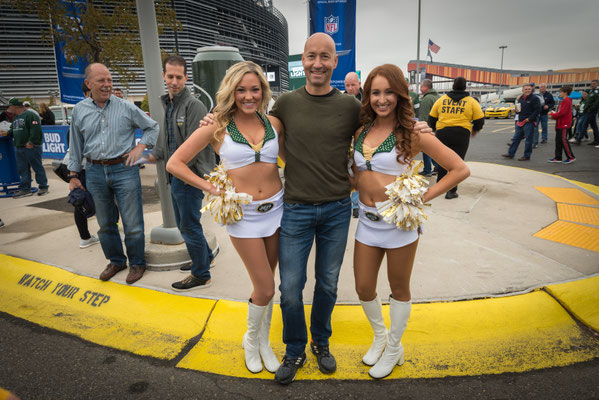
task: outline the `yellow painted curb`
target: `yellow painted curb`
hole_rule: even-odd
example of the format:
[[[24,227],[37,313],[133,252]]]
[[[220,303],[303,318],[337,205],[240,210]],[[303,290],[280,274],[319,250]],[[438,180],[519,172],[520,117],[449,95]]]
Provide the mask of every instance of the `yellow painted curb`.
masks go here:
[[[545,288],[560,301],[563,306],[574,315],[577,319],[597,332],[599,332],[599,276],[561,284],[550,285]]]
[[[216,301],[172,295],[152,290],[109,282],[104,282],[72,273],[59,268],[0,254],[0,311],[54,329],[80,337],[91,342],[145,356],[150,356],[162,359],[171,359],[177,356],[190,339],[200,334]]]
[[[406,363],[395,369],[389,378],[426,378],[518,372],[565,365],[590,360],[599,356],[599,346],[597,341],[581,330],[576,323],[558,303],[545,292],[539,291],[528,294],[502,298],[446,303],[417,304],[413,306],[412,314],[402,342],[406,350]],[[218,301],[201,340],[179,363],[177,367],[233,376],[272,379],[273,375],[264,371],[258,374],[248,372],[244,364],[244,352],[240,345],[246,326],[247,305],[229,301]],[[331,352],[337,357],[338,371],[330,376],[318,372],[315,357],[308,353],[308,362],[298,373],[297,380],[342,379],[368,379],[368,367],[361,363],[361,357],[367,351],[372,339],[371,329],[360,306],[336,305],[332,317],[333,335],[330,342]],[[281,357],[284,352],[281,335],[280,307],[274,306],[271,342],[276,355]],[[306,316],[310,314],[310,306],[305,306]],[[384,306],[384,314],[388,316],[388,306]]]
[[[567,179],[562,177],[562,179],[565,179],[572,183],[581,187],[599,196],[599,186],[578,181],[572,180]]]

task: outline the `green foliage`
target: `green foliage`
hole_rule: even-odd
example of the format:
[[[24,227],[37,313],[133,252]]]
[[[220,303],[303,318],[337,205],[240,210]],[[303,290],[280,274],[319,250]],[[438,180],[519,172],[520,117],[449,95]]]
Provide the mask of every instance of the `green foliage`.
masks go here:
[[[100,62],[122,77],[122,86],[129,87],[128,82],[136,80],[136,73],[127,66],[143,67],[143,60],[139,36],[139,28],[135,0],[105,0],[101,1],[87,0],[85,5],[74,0],[14,0],[16,7],[23,12],[37,15],[39,19],[49,22],[48,28],[43,33],[43,40],[51,44],[55,40],[65,42],[64,49],[68,61],[86,57],[90,62]],[[170,8],[168,0],[155,0],[155,4],[159,35],[166,29],[181,30],[183,25],[176,19],[174,10]],[[52,24],[60,29],[52,29]]]
[[[140,107],[143,111],[148,112],[150,111],[149,105],[148,94],[146,94],[143,99]]]

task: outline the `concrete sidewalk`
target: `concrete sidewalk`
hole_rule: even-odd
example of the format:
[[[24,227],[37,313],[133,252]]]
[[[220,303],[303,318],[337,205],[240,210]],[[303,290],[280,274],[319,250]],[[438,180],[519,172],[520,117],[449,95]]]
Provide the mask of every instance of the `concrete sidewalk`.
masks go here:
[[[589,210],[597,212],[599,193],[593,193],[561,178],[529,170],[481,163],[469,163],[472,173],[471,177],[459,187],[460,198],[450,201],[441,197],[433,200],[419,245],[412,280],[413,302],[447,301],[478,298],[526,292],[543,285],[583,278],[599,273],[599,253],[595,251],[533,236],[559,219],[556,202],[534,187],[565,188],[576,189],[591,197],[597,203],[588,205]],[[79,238],[71,213],[33,206],[54,200],[58,202],[68,194],[68,186],[49,171],[50,194],[43,197],[34,196],[21,199],[0,198],[0,216],[7,226],[0,231],[0,253],[57,266],[82,275],[97,278],[107,263],[99,245],[79,250]],[[181,293],[172,291],[170,284],[186,276],[177,270],[161,272],[149,271],[134,285],[187,296],[246,301],[251,292],[251,283],[243,265],[232,245],[225,229],[215,224],[210,215],[203,214],[203,228],[216,236],[221,251],[212,270],[213,284],[210,288]],[[338,303],[356,304],[358,300],[354,290],[353,265],[353,245],[357,219],[352,219],[346,252],[339,285]],[[144,204],[146,240],[151,229],[162,223],[160,204]],[[381,298],[388,298],[389,292],[384,259],[378,287]],[[154,166],[148,166],[142,173],[142,185],[152,188],[155,175]],[[309,277],[304,296],[306,303],[311,303],[314,281],[312,268],[308,268]],[[91,233],[97,232],[97,221],[93,217],[89,222]],[[124,283],[126,271],[114,277],[113,282]],[[314,249],[309,258],[313,266]],[[595,245],[599,244],[599,237],[595,236]]]
[[[407,361],[388,378],[422,378],[505,373],[567,365],[599,358],[599,256],[599,188],[589,185],[578,185],[558,177],[524,169],[480,163],[469,163],[473,175],[460,186],[458,200],[434,199],[420,242],[412,282],[413,309],[403,340]],[[106,283],[97,279],[106,264],[100,245],[81,250],[72,215],[63,207],[68,185],[50,176],[51,193],[47,196],[0,200],[0,216],[7,225],[0,230],[0,311],[101,345],[157,359],[174,360],[179,368],[247,378],[273,379],[267,371],[252,375],[244,366],[241,340],[246,328],[247,299],[251,291],[250,281],[223,228],[216,226],[208,214],[203,217],[204,228],[214,233],[222,249],[213,270],[213,287],[186,293],[172,292],[169,284],[186,276],[177,270],[162,272],[148,271],[135,285],[124,284],[125,271]],[[353,218],[339,285],[339,303],[332,315],[331,349],[340,365],[335,375],[321,375],[311,354],[307,365],[298,372],[297,379],[370,379],[360,358],[370,345],[372,334],[354,291],[352,267],[353,238],[357,223]],[[275,306],[270,339],[275,355],[283,357],[281,309]],[[144,208],[147,238],[152,227],[161,223],[160,205],[147,196]],[[304,293],[306,314],[310,312],[314,273],[309,269],[308,284]],[[152,166],[142,170],[142,184],[149,192],[156,174]],[[389,293],[385,272],[380,272],[378,294],[385,300]],[[90,219],[90,232],[97,231],[96,219]]]

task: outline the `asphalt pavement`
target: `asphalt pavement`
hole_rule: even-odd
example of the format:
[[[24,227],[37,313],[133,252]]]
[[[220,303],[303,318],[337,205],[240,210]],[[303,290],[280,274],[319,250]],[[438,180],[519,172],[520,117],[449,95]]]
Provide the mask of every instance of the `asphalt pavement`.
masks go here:
[[[250,283],[223,230],[206,220],[207,229],[213,230],[221,247],[211,291],[174,296],[169,284],[185,276],[176,271],[149,271],[133,288],[122,284],[124,276],[105,284],[96,280],[105,263],[99,246],[79,251],[71,214],[63,206],[65,185],[53,180],[50,196],[20,200],[0,199],[0,215],[8,225],[0,231],[0,252],[7,265],[0,267],[4,284],[26,273],[58,277],[75,287],[88,288],[107,302],[104,313],[89,313],[82,304],[75,308],[27,289],[10,286],[0,298],[1,312],[0,362],[11,367],[0,369],[0,385],[26,398],[259,398],[360,398],[367,397],[394,398],[599,398],[599,343],[597,333],[599,306],[587,303],[597,298],[599,263],[595,246],[597,223],[587,219],[575,223],[562,221],[562,212],[582,211],[596,213],[599,149],[583,144],[573,149],[578,161],[569,165],[546,163],[553,155],[553,137],[534,151],[530,162],[502,159],[513,132],[513,120],[489,120],[481,133],[472,139],[466,159],[474,173],[460,188],[459,200],[435,199],[418,253],[412,285],[415,309],[405,336],[411,352],[402,371],[381,382],[368,381],[352,353],[358,345],[367,347],[368,331],[353,289],[351,258],[353,244],[350,239],[340,281],[340,306],[336,308],[332,325],[352,328],[334,329],[333,348],[341,366],[339,373],[327,380],[309,365],[290,388],[278,387],[261,373],[254,379],[240,367],[238,339],[244,330],[244,305]],[[154,177],[151,166],[142,172],[146,230],[160,223],[160,207],[151,190]],[[271,340],[276,353],[281,352],[280,323],[274,320]],[[388,294],[384,272],[378,286],[382,298]],[[304,296],[309,305],[313,286],[308,285]],[[149,310],[142,306],[146,298],[155,303]],[[194,320],[185,317],[186,311],[196,309]],[[579,229],[574,235],[560,224]],[[216,358],[204,359],[206,353],[214,353]],[[128,306],[136,315],[124,315]]]

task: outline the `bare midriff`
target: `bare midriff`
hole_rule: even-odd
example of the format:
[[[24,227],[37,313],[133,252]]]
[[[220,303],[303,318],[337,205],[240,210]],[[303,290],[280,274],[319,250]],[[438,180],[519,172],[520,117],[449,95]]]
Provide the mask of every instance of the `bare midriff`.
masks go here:
[[[367,206],[374,207],[376,202],[380,202],[388,200],[388,197],[385,193],[386,189],[385,186],[395,181],[396,176],[373,171],[366,170],[358,172],[358,182],[359,198],[362,203]]]
[[[282,189],[282,183],[279,174],[277,164],[273,163],[256,162],[246,166],[234,169],[228,170],[227,173],[231,180],[235,188],[237,193],[246,193],[252,195],[253,201],[262,200],[272,197]]]

